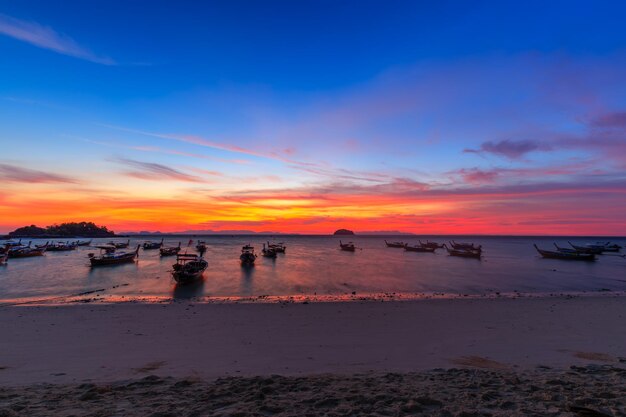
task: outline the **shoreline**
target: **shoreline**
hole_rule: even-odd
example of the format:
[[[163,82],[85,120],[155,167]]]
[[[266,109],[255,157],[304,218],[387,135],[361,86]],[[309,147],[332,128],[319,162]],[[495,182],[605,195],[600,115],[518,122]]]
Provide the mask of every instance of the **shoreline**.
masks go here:
[[[620,296],[578,297],[561,296],[544,298],[436,299],[395,302],[256,303],[196,303],[192,301],[160,304],[130,303],[94,303],[53,306],[48,305],[7,307],[0,310],[0,326],[3,330],[0,346],[0,386],[30,385],[36,383],[59,383],[102,382],[136,378],[151,374],[163,377],[212,379],[229,376],[283,375],[294,376],[328,373],[344,375],[367,372],[416,372],[436,368],[468,367],[496,370],[522,371],[544,366],[560,369],[592,363],[625,369],[626,365],[626,300]]]
[[[326,303],[381,302],[401,302],[435,300],[480,300],[533,298],[549,298],[608,297],[626,297],[626,291],[603,289],[592,291],[527,292],[503,292],[497,291],[479,294],[466,294],[435,292],[404,293],[400,292],[360,293],[331,294],[323,295],[319,294],[238,296],[200,296],[184,297],[162,296],[131,296],[104,294],[108,289],[96,289],[72,295],[45,297],[29,297],[0,300],[0,309],[4,308],[24,306],[70,306],[84,304],[165,304],[176,303],[219,304],[245,304]],[[116,288],[121,285],[111,287]]]

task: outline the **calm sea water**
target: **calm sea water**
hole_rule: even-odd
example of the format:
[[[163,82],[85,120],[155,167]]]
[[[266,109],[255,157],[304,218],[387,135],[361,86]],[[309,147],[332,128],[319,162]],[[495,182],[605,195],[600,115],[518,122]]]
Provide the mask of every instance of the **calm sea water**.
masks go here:
[[[0,301],[68,296],[97,289],[106,289],[103,294],[112,296],[189,298],[199,296],[229,297],[307,295],[330,295],[378,293],[383,292],[469,294],[482,295],[497,291],[505,293],[517,291],[527,293],[598,291],[626,291],[626,259],[618,256],[601,256],[597,262],[572,262],[540,258],[532,246],[533,242],[551,250],[553,241],[567,247],[567,238],[490,237],[456,238],[457,241],[470,241],[483,245],[484,258],[480,260],[451,257],[442,249],[433,254],[407,252],[385,246],[383,237],[363,236],[350,238],[360,249],[353,253],[339,251],[339,238],[320,236],[282,236],[277,239],[287,244],[287,252],[274,260],[259,257],[254,268],[242,268],[238,259],[241,246],[250,242],[260,253],[261,245],[269,238],[262,236],[244,237],[205,236],[209,249],[205,256],[209,263],[203,283],[184,287],[176,286],[169,273],[175,257],[160,258],[158,250],[140,251],[138,262],[124,265],[90,268],[87,254],[98,250],[87,246],[71,252],[48,252],[44,257],[10,259],[8,265],[0,267]],[[626,239],[572,238],[572,242],[585,243],[608,239],[624,246]],[[174,246],[180,241],[185,245],[191,237],[168,237],[165,245]],[[388,239],[417,243],[418,238],[402,236]],[[443,242],[450,239],[430,236],[420,238]],[[147,239],[131,239],[131,248]],[[95,239],[93,244],[104,243],[111,239]],[[196,253],[192,246],[188,251]]]

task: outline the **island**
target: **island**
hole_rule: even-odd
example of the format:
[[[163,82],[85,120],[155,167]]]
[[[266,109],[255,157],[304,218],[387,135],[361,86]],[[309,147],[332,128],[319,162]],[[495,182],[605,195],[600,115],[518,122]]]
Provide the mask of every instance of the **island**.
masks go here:
[[[347,229],[339,229],[335,231],[333,235],[352,235],[356,234],[352,231]]]
[[[92,222],[73,222],[69,223],[65,223],[48,226],[44,228],[33,225],[21,227],[9,233],[8,236],[12,238],[24,237],[41,238],[74,237],[108,237],[115,236],[115,233],[104,226],[99,226]]]

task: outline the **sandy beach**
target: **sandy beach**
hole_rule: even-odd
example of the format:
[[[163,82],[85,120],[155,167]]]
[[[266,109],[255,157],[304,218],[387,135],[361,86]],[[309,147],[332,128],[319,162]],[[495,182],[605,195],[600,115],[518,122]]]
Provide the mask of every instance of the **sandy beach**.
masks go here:
[[[82,400],[96,401],[110,411],[108,396],[132,396],[141,391],[170,393],[188,385],[199,391],[228,389],[231,402],[247,412],[259,412],[261,404],[246,397],[266,384],[282,386],[282,413],[297,415],[288,405],[300,401],[321,401],[333,391],[350,392],[353,382],[370,387],[371,395],[379,391],[391,395],[385,407],[399,414],[407,401],[420,409],[441,412],[441,408],[410,399],[425,396],[446,404],[449,413],[484,407],[483,400],[474,398],[474,406],[456,404],[455,389],[465,398],[469,392],[463,384],[478,384],[481,395],[494,390],[500,394],[486,395],[506,415],[538,400],[533,392],[522,391],[535,383],[545,387],[546,381],[569,381],[569,391],[597,398],[591,391],[602,388],[606,399],[594,405],[603,405],[608,416],[623,413],[626,360],[626,297],[563,297],[375,302],[314,303],[212,304],[180,302],[168,304],[145,304],[135,303],[5,307],[1,309],[0,384],[3,388],[0,410],[34,406],[45,395],[75,394],[55,404],[62,410],[76,408],[77,393],[94,392]],[[566,405],[555,391],[542,413],[552,407],[577,406],[569,400]],[[311,384],[322,388],[307,391],[307,396],[283,397]],[[146,415],[129,402],[126,411]],[[516,391],[506,401],[498,396],[504,391]],[[510,385],[511,378],[525,378],[527,383]],[[174,400],[161,402],[166,406],[185,406]],[[512,401],[517,405],[507,411],[501,402]],[[393,386],[406,386],[400,395]],[[555,383],[550,392],[564,387]],[[355,410],[347,399],[346,410]],[[457,385],[446,382],[453,375]],[[38,415],[36,406],[28,415]],[[550,395],[541,387],[542,396]]]

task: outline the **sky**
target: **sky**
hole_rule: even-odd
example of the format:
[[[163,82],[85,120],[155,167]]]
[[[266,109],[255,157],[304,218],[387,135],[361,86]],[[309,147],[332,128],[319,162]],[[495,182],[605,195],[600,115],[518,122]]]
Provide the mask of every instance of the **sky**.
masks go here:
[[[357,231],[399,231],[425,234],[626,235],[626,30],[623,23],[626,3],[616,1],[323,1],[62,1],[0,0],[0,233],[31,224],[41,226],[68,221],[92,221],[116,231],[247,231],[326,234],[343,227]]]

